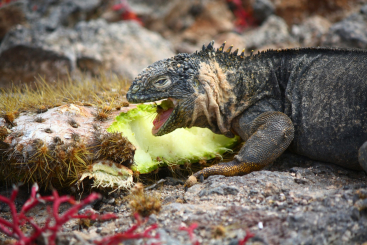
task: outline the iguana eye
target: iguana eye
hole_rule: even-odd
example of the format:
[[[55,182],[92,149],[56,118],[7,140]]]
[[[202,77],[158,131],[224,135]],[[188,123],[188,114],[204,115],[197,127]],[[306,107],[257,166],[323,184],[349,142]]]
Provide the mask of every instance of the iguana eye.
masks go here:
[[[154,82],[154,86],[158,88],[164,88],[170,85],[171,84],[171,80],[170,80],[166,78],[161,78]]]
[[[139,89],[141,87],[137,84],[135,85],[131,88],[132,93],[136,93]]]

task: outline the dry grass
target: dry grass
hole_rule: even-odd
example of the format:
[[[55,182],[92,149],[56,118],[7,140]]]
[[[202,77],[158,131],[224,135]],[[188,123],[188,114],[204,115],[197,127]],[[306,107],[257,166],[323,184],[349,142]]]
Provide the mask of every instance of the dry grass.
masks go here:
[[[125,95],[129,85],[127,81],[114,76],[103,75],[98,78],[84,78],[79,80],[69,80],[65,82],[60,81],[54,84],[50,84],[41,78],[40,78],[33,89],[29,88],[26,84],[22,87],[14,87],[10,89],[0,89],[0,113],[4,118],[8,115],[12,115],[16,112],[29,111],[41,111],[68,103],[74,103],[89,106],[96,106],[102,109],[102,108],[118,106],[126,102],[124,95]]]

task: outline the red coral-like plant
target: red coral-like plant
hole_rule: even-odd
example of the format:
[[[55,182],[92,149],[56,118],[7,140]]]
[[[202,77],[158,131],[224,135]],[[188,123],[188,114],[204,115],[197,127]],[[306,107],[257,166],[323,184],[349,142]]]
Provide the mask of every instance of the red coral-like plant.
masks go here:
[[[116,4],[112,7],[112,10],[116,11],[120,14],[120,18],[123,20],[131,20],[135,21],[141,25],[142,26],[143,26],[143,22],[142,21],[137,15],[137,14],[132,11],[126,0],[120,0],[120,3]]]
[[[3,7],[1,6],[11,3],[9,2],[17,1],[15,0],[0,0],[0,7]]]
[[[198,224],[196,223],[191,224],[189,227],[182,226],[181,225],[180,230],[185,231],[188,233],[190,240],[191,241],[193,245],[200,245],[199,241],[197,240],[195,236],[194,231],[198,226]]]
[[[36,183],[31,190],[31,196],[24,204],[19,213],[16,210],[15,202],[18,192],[18,188],[14,188],[9,199],[0,195],[0,202],[7,204],[10,208],[10,212],[12,217],[12,221],[9,221],[3,218],[0,218],[0,232],[2,232],[8,236],[16,239],[16,245],[29,245],[34,244],[37,238],[42,234],[48,234],[48,244],[54,245],[55,243],[57,233],[68,220],[75,219],[96,219],[105,220],[117,218],[117,215],[111,214],[99,215],[91,212],[87,212],[84,214],[77,214],[82,207],[101,197],[95,193],[90,194],[87,198],[80,202],[76,202],[74,198],[69,196],[59,196],[56,190],[54,190],[52,196],[48,196],[42,197],[37,193],[39,188]],[[45,224],[42,227],[35,223],[32,217],[28,217],[26,214],[34,207],[39,204],[47,203],[48,201],[53,203],[52,209],[48,205],[49,216],[46,220]],[[28,236],[21,230],[21,226],[25,225],[28,222],[33,228],[33,233]],[[74,205],[62,214],[60,216],[58,212],[61,204],[67,202]]]
[[[245,245],[247,241],[251,238],[255,236],[256,235],[252,233],[248,230],[246,230],[246,236],[242,239],[238,241],[238,245]]]
[[[49,245],[55,245],[57,232],[61,230],[63,225],[72,219],[79,219],[106,220],[118,218],[115,214],[110,214],[100,215],[90,211],[82,214],[77,213],[85,206],[100,198],[100,195],[93,193],[80,202],[76,202],[74,198],[69,196],[59,196],[56,190],[52,192],[52,196],[41,196],[37,193],[39,188],[36,183],[31,190],[31,196],[24,204],[19,212],[17,212],[15,202],[18,192],[18,188],[14,188],[9,198],[0,195],[0,202],[7,204],[10,208],[10,213],[12,217],[11,221],[5,219],[0,217],[0,231],[10,237],[16,239],[15,245],[32,245],[36,243],[37,238],[44,234],[47,237]],[[157,229],[158,225],[154,224],[146,228],[140,232],[136,230],[147,222],[148,217],[143,219],[137,212],[134,216],[137,222],[129,229],[124,232],[115,234],[94,242],[95,245],[117,245],[126,240],[141,239],[159,239],[159,234],[152,235],[151,232]],[[52,208],[47,206],[49,217],[47,217],[45,224],[41,226],[34,222],[33,218],[27,216],[27,213],[38,204],[44,204],[48,202],[52,203]],[[189,238],[193,245],[200,245],[199,241],[195,238],[194,230],[199,226],[196,222],[187,227],[180,227],[180,230],[188,232]],[[20,227],[26,224],[30,224],[33,228],[33,232],[29,235],[25,234]],[[69,203],[73,205],[66,211],[59,215],[59,208],[62,203]],[[239,245],[243,245],[254,235],[247,230],[246,237],[238,242]],[[161,243],[150,243],[156,245]]]
[[[241,32],[245,29],[255,25],[256,22],[254,18],[250,12],[243,8],[241,0],[227,0],[227,3],[230,4],[232,10],[236,18],[235,22],[236,30],[236,31]]]
[[[115,245],[127,240],[133,239],[152,238],[159,239],[159,234],[154,235],[154,236],[150,234],[152,230],[154,230],[158,228],[158,224],[154,224],[146,228],[144,231],[140,232],[136,232],[137,229],[147,222],[148,218],[148,217],[144,219],[137,213],[135,213],[134,216],[137,222],[137,223],[132,226],[131,228],[126,231],[122,233],[118,233],[111,236],[106,237],[103,239],[94,243],[97,245]]]

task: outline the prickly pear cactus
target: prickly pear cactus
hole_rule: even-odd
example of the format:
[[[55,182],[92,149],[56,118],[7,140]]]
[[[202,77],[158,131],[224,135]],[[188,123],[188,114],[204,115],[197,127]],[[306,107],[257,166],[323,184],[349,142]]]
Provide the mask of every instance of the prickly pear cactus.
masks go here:
[[[13,183],[22,182],[30,183],[35,182],[46,188],[51,187],[58,188],[69,187],[75,183],[88,177],[94,179],[94,186],[104,188],[129,188],[133,185],[132,172],[128,167],[133,163],[135,148],[121,133],[107,133],[106,128],[112,123],[113,117],[122,112],[106,108],[100,111],[92,107],[74,104],[66,104],[52,109],[42,108],[35,113],[30,111],[5,115],[0,120],[0,147],[1,153],[0,178]],[[127,111],[129,108],[121,108]]]

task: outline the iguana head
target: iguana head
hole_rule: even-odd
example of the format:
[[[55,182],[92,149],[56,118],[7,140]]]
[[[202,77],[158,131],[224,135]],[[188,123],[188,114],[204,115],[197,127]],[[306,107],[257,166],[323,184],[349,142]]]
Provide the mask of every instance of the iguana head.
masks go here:
[[[211,41],[207,47],[203,46],[202,51],[191,54],[179,54],[171,58],[158,61],[143,70],[134,80],[127,94],[128,102],[135,103],[151,102],[164,100],[157,110],[158,114],[153,123],[152,133],[157,136],[163,135],[173,131],[177,128],[194,126],[210,128],[214,133],[220,133],[231,136],[230,129],[230,119],[233,115],[230,110],[226,109],[236,104],[236,100],[233,87],[227,80],[227,74],[231,75],[236,74],[230,67],[231,62],[237,62],[237,51],[230,53],[232,46],[225,52],[223,52],[224,44],[215,51],[213,47],[214,41]],[[242,53],[239,57],[244,57]]]
[[[152,133],[157,136],[166,134],[178,128],[187,126],[184,119],[190,117],[194,101],[193,95],[194,91],[193,84],[198,72],[196,61],[192,55],[186,54],[180,54],[175,57],[158,61],[144,69],[134,80],[127,94],[127,98],[129,102],[134,103],[152,102],[161,100],[165,100],[157,110],[158,114],[153,123]]]

